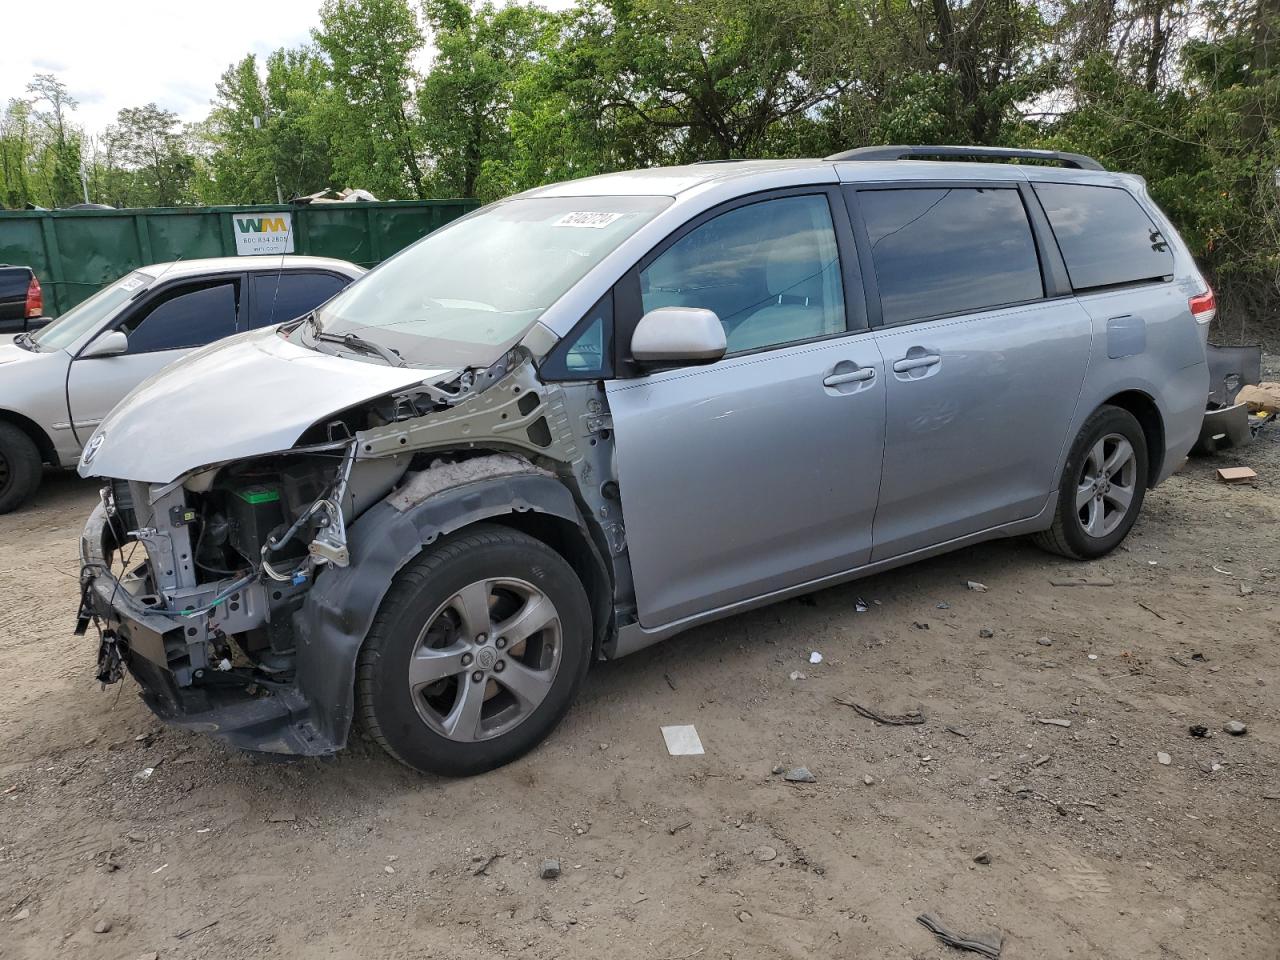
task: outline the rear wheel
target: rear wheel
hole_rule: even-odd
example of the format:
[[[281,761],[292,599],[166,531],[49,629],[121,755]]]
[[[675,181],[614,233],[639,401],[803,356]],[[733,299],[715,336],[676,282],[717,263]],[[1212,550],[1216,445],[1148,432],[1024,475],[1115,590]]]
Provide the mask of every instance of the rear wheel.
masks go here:
[[[41,482],[43,466],[42,458],[36,445],[27,434],[11,423],[0,422],[0,514],[10,512],[23,504],[35,493]]]
[[[547,545],[522,533],[495,525],[481,525],[427,548],[399,574],[380,607],[361,654],[357,672],[357,705],[363,726],[394,758],[419,771],[458,776],[484,772],[521,756],[547,736],[571,705],[588,667],[592,643],[591,613],[585,591],[570,565]]]
[[[1133,415],[1119,407],[1103,406],[1093,413],[1082,427],[1069,454],[1059,486],[1059,497],[1053,527],[1035,536],[1037,544],[1049,551],[1075,559],[1093,559],[1109,553],[1124,540],[1138,517],[1145,495],[1148,473],[1148,453],[1143,429]]]

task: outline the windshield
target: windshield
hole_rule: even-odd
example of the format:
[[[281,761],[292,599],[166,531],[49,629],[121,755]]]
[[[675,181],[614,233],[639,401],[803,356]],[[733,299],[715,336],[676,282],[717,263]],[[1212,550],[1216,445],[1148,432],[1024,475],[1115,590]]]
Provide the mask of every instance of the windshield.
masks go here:
[[[423,238],[348,287],[318,312],[318,325],[326,334],[355,334],[391,348],[409,362],[456,365],[488,363],[497,349],[514,344],[541,314],[616,247],[672,201],[664,197],[612,197],[536,198],[506,200],[485,208]]]
[[[120,305],[156,279],[148,274],[135,271],[104,288],[71,309],[33,335],[32,340],[40,349],[65,349],[90,330],[94,328]]]

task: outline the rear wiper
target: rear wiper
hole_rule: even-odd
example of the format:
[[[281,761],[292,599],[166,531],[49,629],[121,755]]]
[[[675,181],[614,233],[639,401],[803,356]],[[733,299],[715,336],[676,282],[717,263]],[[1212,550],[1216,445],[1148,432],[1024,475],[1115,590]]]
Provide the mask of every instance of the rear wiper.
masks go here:
[[[354,333],[338,334],[327,333],[320,329],[313,313],[308,319],[313,330],[313,334],[316,340],[344,345],[350,349],[359,350],[379,357],[389,365],[400,367],[407,366],[406,362],[394,351],[382,345],[358,336]]]

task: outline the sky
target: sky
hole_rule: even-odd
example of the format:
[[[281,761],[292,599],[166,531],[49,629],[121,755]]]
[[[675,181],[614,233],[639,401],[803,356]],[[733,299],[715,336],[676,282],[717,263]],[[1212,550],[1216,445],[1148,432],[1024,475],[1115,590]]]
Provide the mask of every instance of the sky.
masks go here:
[[[0,18],[4,30],[0,60],[0,103],[26,95],[25,88],[34,73],[54,73],[65,83],[80,106],[72,115],[75,121],[94,135],[113,122],[119,109],[154,102],[186,121],[205,119],[216,82],[227,66],[251,52],[262,56],[282,46],[295,46],[308,41],[310,29],[318,24],[319,0],[165,0],[7,0]]]

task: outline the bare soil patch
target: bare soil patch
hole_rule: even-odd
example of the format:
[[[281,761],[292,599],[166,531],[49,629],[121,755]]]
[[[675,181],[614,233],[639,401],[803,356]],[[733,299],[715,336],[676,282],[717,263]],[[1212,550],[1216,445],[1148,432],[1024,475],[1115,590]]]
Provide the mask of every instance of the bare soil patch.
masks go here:
[[[765,957],[958,958],[914,919],[929,910],[963,932],[1003,932],[1005,958],[1275,958],[1280,938],[1280,649],[1280,431],[1237,454],[1192,463],[1149,497],[1136,531],[1114,556],[1083,566],[1052,558],[1019,541],[990,544],[715,624],[625,660],[594,666],[581,701],[549,742],[519,763],[478,779],[445,782],[412,775],[363,742],[333,761],[274,762],[162,727],[139,702],[132,680],[103,692],[93,679],[94,642],[73,636],[77,536],[97,494],[92,484],[52,475],[33,508],[0,519],[0,957],[64,958],[451,957],[761,958]],[[659,727],[695,723],[706,756],[668,757]],[[889,715],[924,711],[922,725],[879,725],[834,699],[840,696]],[[1214,480],[1216,466],[1252,465],[1256,483],[1229,487]],[[817,782],[788,783],[772,769],[805,765]],[[1051,579],[1113,579],[1114,586],[1052,586]],[[545,858],[561,861],[559,879],[538,878]],[[1244,737],[1222,732],[1230,719],[1248,724]]]

